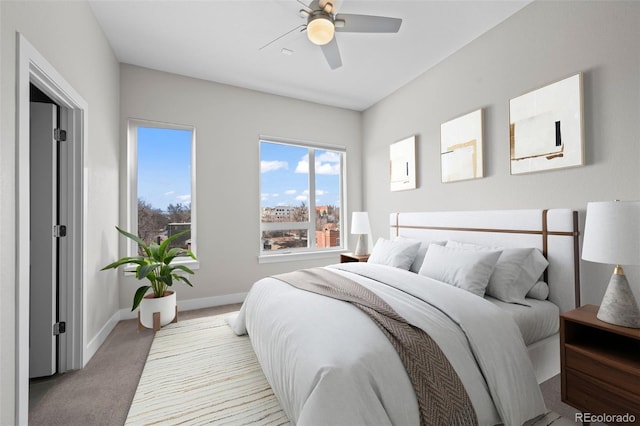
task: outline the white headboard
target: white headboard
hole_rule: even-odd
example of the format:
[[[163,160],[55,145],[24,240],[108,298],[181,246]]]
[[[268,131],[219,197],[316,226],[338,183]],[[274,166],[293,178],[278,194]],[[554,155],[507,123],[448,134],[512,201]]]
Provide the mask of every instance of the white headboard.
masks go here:
[[[514,210],[462,211],[438,212],[413,212],[391,213],[390,218],[390,235],[394,237],[399,235],[419,240],[426,244],[433,241],[454,240],[508,248],[519,247],[534,247],[540,249],[549,261],[549,266],[545,272],[545,278],[550,288],[549,300],[558,305],[562,313],[580,306],[578,212],[568,209],[525,209]]]

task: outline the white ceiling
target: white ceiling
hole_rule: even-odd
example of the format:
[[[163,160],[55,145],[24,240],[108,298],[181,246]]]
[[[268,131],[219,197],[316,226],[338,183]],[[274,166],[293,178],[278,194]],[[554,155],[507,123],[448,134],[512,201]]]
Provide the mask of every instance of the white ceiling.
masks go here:
[[[120,62],[324,104],[362,111],[415,78],[528,4],[531,0],[468,1],[394,0],[337,0],[336,12],[386,16],[402,18],[403,22],[398,34],[336,33],[344,66],[333,71],[329,68],[320,48],[310,43],[304,32],[294,31],[264,49],[259,48],[306,21],[298,15],[302,5],[295,0],[90,0],[90,4]],[[290,56],[281,53],[283,48],[291,50]]]

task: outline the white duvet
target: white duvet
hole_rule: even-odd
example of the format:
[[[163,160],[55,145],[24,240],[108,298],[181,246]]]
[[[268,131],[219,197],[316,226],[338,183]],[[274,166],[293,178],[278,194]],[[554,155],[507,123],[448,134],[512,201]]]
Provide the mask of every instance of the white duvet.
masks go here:
[[[258,359],[269,382],[290,420],[300,425],[419,425],[418,405],[410,380],[395,350],[384,335],[367,315],[351,304],[295,288],[275,278],[264,278],[253,285],[232,327],[237,334],[248,333]],[[347,263],[329,266],[332,271],[342,274],[374,291],[411,324],[421,328],[433,338],[447,356],[467,390],[481,425],[520,425],[545,413],[546,409],[518,327],[510,316],[486,300],[460,289],[414,273],[387,266],[363,263]]]

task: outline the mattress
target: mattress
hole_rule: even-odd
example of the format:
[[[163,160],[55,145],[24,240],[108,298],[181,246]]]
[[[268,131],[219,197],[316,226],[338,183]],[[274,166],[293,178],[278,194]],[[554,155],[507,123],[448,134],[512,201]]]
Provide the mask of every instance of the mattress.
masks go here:
[[[525,306],[517,304],[506,303],[486,295],[485,299],[507,312],[511,315],[521,332],[524,341],[527,346],[531,344],[555,334],[559,332],[559,308],[551,302],[528,298],[526,300],[531,306]]]

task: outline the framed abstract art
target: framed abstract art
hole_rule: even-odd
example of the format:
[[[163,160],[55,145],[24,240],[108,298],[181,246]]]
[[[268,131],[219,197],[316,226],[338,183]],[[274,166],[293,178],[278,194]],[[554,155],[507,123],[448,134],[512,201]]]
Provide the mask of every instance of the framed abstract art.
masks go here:
[[[441,179],[443,183],[479,178],[484,176],[483,165],[483,113],[481,108],[470,113],[441,124]]]
[[[511,174],[518,174],[578,166],[584,165],[583,96],[582,74],[580,73],[510,100],[510,164]]]
[[[416,188],[416,162],[415,158],[416,136],[412,136],[394,143],[390,145],[390,191],[396,191],[407,190]]]

